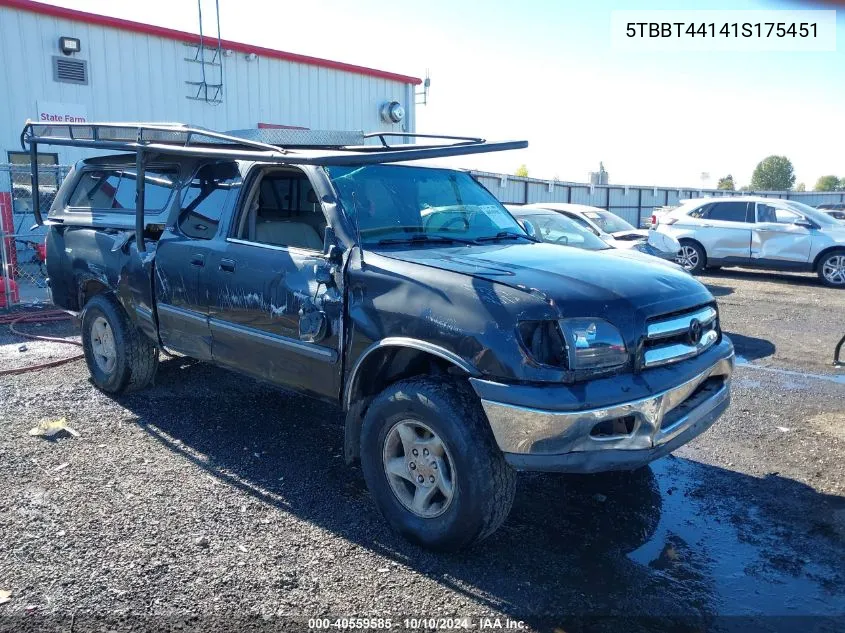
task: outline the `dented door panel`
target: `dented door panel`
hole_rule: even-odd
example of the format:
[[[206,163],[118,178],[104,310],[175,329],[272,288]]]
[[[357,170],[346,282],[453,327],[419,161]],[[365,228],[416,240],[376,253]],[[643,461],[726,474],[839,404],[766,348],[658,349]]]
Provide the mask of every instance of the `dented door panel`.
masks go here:
[[[158,244],[155,257],[154,277],[160,338],[165,347],[201,360],[211,360],[211,333],[209,328],[205,297],[200,292],[200,277],[205,267],[197,264],[205,258],[205,242],[184,237],[168,231],[163,235]]]
[[[317,283],[315,269],[326,262],[319,252],[253,243],[230,239],[213,241],[206,265],[207,275],[201,289],[208,302],[214,361],[268,381],[321,397],[336,398],[339,388],[338,353],[342,314],[341,292],[342,278],[336,273],[329,285]],[[326,327],[323,339],[313,343],[301,340],[299,325],[301,316],[314,311],[325,313]]]

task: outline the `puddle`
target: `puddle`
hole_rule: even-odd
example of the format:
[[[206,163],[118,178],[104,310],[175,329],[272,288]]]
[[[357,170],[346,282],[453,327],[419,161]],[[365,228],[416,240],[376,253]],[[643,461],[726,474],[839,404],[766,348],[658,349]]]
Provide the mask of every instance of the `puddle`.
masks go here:
[[[841,375],[837,375],[817,374],[757,365],[753,363],[738,354],[735,359],[737,365],[771,373],[811,380],[820,380],[845,385],[845,374]],[[788,388],[802,388],[795,383],[788,383]]]
[[[712,599],[712,605],[720,615],[840,615],[845,613],[845,597],[841,583],[841,569],[808,560],[806,555],[800,555],[773,523],[771,516],[763,513],[747,499],[713,494],[705,486],[709,467],[681,459],[664,459],[652,464],[662,500],[660,520],[650,539],[628,555],[629,560],[669,575],[682,582],[695,584]],[[807,495],[817,494],[809,488]]]

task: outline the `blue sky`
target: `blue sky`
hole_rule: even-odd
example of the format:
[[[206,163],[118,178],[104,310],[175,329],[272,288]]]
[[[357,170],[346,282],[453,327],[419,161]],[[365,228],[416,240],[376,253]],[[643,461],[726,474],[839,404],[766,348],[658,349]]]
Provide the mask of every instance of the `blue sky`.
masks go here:
[[[832,53],[720,52],[696,53],[619,53],[610,46],[610,15],[614,9],[764,9],[833,8],[794,2],[656,2],[524,0],[500,4],[476,0],[427,0],[423,3],[390,3],[383,0],[323,0],[263,2],[259,0],[220,0],[223,38],[420,76],[430,69],[432,84],[428,106],[418,108],[418,131],[482,135],[491,138],[527,138],[531,147],[519,152],[455,159],[454,165],[509,172],[524,162],[532,176],[581,181],[603,161],[613,183],[706,186],[730,172],[739,184],[747,184],[756,163],[768,154],[785,154],[792,160],[799,180],[811,188],[819,176],[832,173],[845,178],[845,6],[837,12],[838,51]],[[148,0],[143,3],[119,3],[103,0],[56,0],[55,4],[191,31],[198,27],[194,0]],[[203,0],[205,13],[213,12],[214,0]],[[709,172],[711,181],[702,181],[701,172]]]

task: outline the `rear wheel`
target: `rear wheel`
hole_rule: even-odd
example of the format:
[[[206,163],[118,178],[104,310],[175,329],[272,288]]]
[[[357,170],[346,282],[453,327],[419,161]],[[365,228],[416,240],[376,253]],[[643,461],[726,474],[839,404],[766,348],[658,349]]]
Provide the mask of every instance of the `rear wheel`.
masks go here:
[[[837,250],[826,254],[822,258],[819,262],[817,268],[817,273],[822,283],[830,287],[845,288],[845,250]]]
[[[515,473],[506,463],[493,438],[479,402],[468,386],[447,379],[413,378],[391,385],[371,403],[363,421],[361,441],[361,465],[367,484],[379,509],[392,528],[411,541],[423,546],[443,550],[455,550],[476,543],[493,533],[508,516],[515,493]]]
[[[103,391],[113,393],[143,389],[153,381],[158,367],[158,348],[132,324],[123,308],[113,296],[103,294],[93,297],[85,306],[82,319],[82,340],[85,357],[94,384]]]
[[[682,241],[679,253],[678,262],[684,269],[693,274],[698,274],[702,272],[706,265],[706,255],[703,248],[699,244],[689,241]]]

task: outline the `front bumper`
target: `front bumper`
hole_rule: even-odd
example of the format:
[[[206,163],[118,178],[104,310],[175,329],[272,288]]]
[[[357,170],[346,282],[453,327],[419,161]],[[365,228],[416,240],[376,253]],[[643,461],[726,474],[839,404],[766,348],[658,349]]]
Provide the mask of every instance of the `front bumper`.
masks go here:
[[[635,469],[669,453],[708,429],[727,408],[730,402],[730,380],[734,365],[733,347],[725,336],[722,342],[705,355],[711,362],[701,368],[701,359],[691,365],[697,373],[689,377],[680,366],[692,361],[679,362],[674,368],[678,380],[671,386],[636,399],[596,406],[584,401],[569,410],[525,407],[526,393],[515,393],[518,404],[484,398],[485,393],[508,394],[501,384],[475,379],[471,381],[482,399],[482,404],[495,438],[509,463],[516,469],[583,473]],[[622,392],[637,391],[624,383],[642,383],[642,377],[625,375],[614,377]],[[516,392],[543,387],[512,385]],[[614,432],[607,433],[608,424],[615,424]]]

